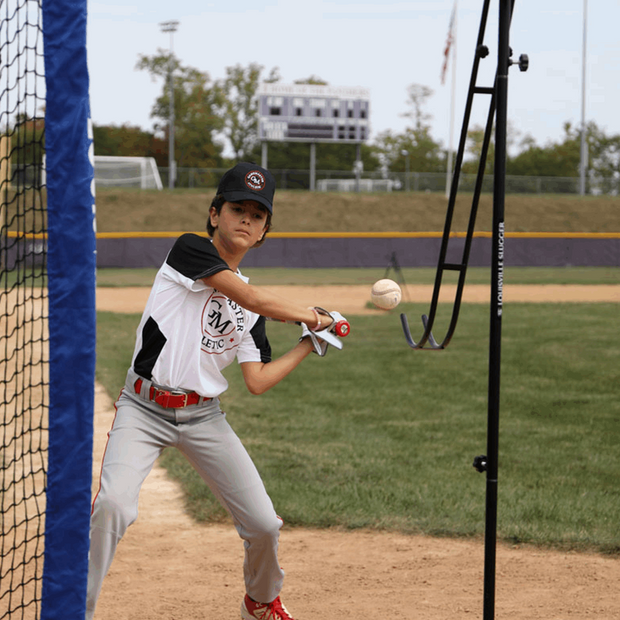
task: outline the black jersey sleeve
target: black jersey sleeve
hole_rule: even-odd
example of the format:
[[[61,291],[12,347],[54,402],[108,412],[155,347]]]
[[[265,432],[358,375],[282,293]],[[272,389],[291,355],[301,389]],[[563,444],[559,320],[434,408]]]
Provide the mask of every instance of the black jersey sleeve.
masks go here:
[[[261,315],[250,332],[256,347],[260,352],[261,360],[262,363],[268,363],[272,361],[271,348],[270,344],[268,340],[265,327],[266,323],[266,318]]]
[[[177,239],[166,260],[167,264],[186,277],[195,280],[211,276],[226,269],[230,269],[227,264],[220,256],[217,250],[209,239],[188,232]]]

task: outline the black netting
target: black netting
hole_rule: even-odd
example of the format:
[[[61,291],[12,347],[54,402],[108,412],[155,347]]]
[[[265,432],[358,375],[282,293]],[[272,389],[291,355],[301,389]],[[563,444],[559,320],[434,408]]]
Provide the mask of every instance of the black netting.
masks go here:
[[[44,166],[44,108],[45,96],[41,1],[0,0],[0,532],[0,618],[39,618],[43,567],[45,498],[47,461],[48,360],[46,245],[47,223]]]

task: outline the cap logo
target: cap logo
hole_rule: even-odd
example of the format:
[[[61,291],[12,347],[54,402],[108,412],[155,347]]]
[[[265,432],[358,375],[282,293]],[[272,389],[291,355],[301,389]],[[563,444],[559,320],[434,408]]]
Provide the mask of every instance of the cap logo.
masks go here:
[[[266,181],[264,175],[259,171],[255,170],[250,172],[246,174],[245,178],[245,182],[249,189],[256,191],[260,191],[264,189],[266,185]]]

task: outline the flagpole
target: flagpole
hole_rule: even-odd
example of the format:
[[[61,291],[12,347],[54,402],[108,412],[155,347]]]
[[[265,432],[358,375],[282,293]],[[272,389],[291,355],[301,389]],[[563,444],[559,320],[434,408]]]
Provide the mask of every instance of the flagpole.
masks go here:
[[[450,109],[449,136],[449,140],[446,175],[446,186],[445,195],[449,199],[451,186],[453,170],[453,155],[455,108],[456,78],[457,74],[456,68],[457,54],[457,47],[456,43],[457,35],[457,10],[458,0],[454,1],[453,14],[451,26],[451,32],[449,35],[452,39],[452,79],[451,86]]]
[[[586,173],[588,153],[586,141],[586,74],[587,27],[587,0],[583,1],[583,31],[582,54],[582,92],[581,115],[580,150],[580,195],[584,196],[586,192]]]

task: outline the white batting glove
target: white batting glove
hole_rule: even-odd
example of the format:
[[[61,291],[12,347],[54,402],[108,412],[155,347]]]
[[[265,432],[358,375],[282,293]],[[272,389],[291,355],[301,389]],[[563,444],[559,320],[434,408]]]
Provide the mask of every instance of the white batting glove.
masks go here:
[[[306,337],[311,338],[316,353],[321,356],[325,355],[327,350],[327,346],[330,345],[340,350],[343,348],[341,340],[338,336],[346,336],[349,331],[349,324],[340,313],[336,312],[330,313],[323,309],[317,307],[312,310],[326,316],[328,316],[333,319],[329,326],[318,331],[310,330],[306,324],[301,323],[303,329],[302,334],[302,339]]]
[[[317,332],[311,332],[316,338],[340,350],[344,347],[340,339],[332,332],[330,328],[327,328]]]
[[[325,329],[314,333],[330,332],[331,334],[342,338],[348,335],[350,331],[350,325],[346,319],[338,312],[335,311],[329,312],[324,309],[319,307],[316,307],[312,309],[320,315],[329,316],[332,320],[329,326]],[[342,343],[336,338],[332,338],[329,343],[339,349],[342,349]]]
[[[328,342],[320,338],[321,332],[312,332],[305,323],[301,322],[302,330],[302,335],[300,341],[306,338],[310,338],[314,348],[313,352],[317,354],[321,357],[325,356],[328,346]]]

